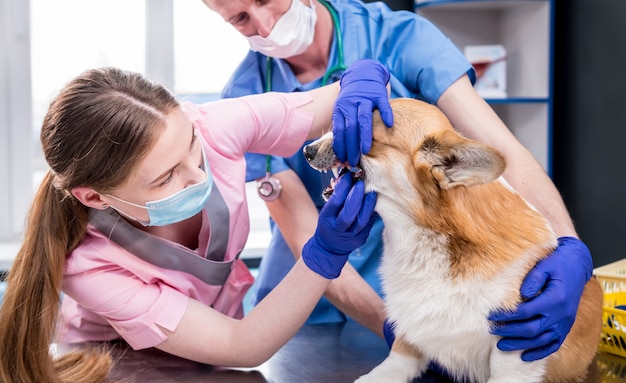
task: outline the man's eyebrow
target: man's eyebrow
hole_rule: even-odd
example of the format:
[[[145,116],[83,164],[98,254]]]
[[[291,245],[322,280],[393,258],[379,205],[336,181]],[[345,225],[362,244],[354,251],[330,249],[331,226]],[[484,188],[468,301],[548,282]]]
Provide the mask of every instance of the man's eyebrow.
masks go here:
[[[236,13],[234,14],[223,18],[224,21],[230,24],[232,24],[234,20],[235,20],[239,17],[241,13]]]

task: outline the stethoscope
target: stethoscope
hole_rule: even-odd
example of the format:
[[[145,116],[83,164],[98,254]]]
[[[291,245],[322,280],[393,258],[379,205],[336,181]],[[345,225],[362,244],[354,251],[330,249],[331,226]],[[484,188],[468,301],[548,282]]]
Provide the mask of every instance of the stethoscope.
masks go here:
[[[327,70],[322,78],[322,86],[327,85],[331,76],[336,73],[345,71],[346,67],[344,60],[343,44],[338,15],[332,6],[323,0],[318,0],[318,2],[327,8],[331,16],[334,27],[335,38],[337,42],[337,64],[331,67]],[[266,155],[266,174],[264,178],[257,182],[257,191],[261,199],[270,202],[276,200],[279,196],[282,189],[282,186],[279,180],[271,175],[271,155]],[[268,56],[266,62],[266,78],[264,92],[271,92],[272,74],[272,68],[273,58]],[[292,0],[296,2],[301,0]]]

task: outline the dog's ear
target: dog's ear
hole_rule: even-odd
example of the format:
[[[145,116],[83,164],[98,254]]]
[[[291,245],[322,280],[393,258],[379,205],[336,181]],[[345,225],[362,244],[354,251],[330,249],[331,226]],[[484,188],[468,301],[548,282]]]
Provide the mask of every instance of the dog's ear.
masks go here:
[[[448,189],[457,186],[470,186],[490,182],[496,179],[505,171],[505,160],[502,154],[493,148],[478,142],[464,138],[453,131],[446,131],[441,134],[426,137],[417,155],[417,160],[429,162],[431,174],[439,184],[441,189]]]

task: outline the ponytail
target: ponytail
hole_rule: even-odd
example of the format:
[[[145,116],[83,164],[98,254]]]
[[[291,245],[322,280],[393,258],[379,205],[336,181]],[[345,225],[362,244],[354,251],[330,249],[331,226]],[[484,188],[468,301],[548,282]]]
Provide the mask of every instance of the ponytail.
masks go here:
[[[49,349],[54,334],[60,303],[61,288],[66,255],[76,246],[85,233],[87,221],[87,208],[75,199],[53,185],[54,175],[48,171],[33,201],[26,226],[24,241],[8,274],[8,287],[0,311],[0,381],[7,383],[19,382],[48,383],[64,382],[81,383],[104,382],[112,364],[111,356],[104,350],[92,350],[74,351],[58,358],[51,356]]]
[[[85,234],[89,210],[68,192],[76,187],[87,186],[102,192],[108,191],[126,181],[152,146],[156,138],[167,125],[166,116],[179,105],[174,96],[163,87],[144,78],[138,74],[114,68],[101,68],[87,71],[69,82],[53,100],[44,119],[40,136],[44,155],[51,170],[46,176],[37,192],[30,210],[25,231],[24,241],[8,274],[8,286],[0,312],[0,381],[7,383],[59,383],[63,382],[92,383],[104,381],[113,363],[110,354],[101,350],[79,351],[56,358],[51,357],[49,350],[56,326],[66,257],[78,244]]]

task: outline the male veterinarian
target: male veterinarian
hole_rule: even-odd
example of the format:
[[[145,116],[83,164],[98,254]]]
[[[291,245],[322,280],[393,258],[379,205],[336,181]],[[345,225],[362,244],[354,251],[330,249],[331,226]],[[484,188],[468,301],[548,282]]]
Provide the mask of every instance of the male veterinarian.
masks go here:
[[[545,357],[558,349],[572,325],[583,288],[592,273],[592,260],[588,248],[579,240],[559,193],[541,166],[527,149],[522,146],[490,107],[474,90],[475,72],[458,48],[431,23],[415,13],[404,11],[392,11],[382,2],[365,4],[361,1],[285,0],[239,0],[203,0],[207,6],[218,13],[249,40],[251,49],[223,91],[224,98],[271,91],[304,91],[340,79],[344,67],[359,59],[370,58],[382,62],[390,70],[391,97],[416,97],[436,105],[444,112],[455,128],[466,136],[492,145],[504,153],[508,165],[504,175],[510,184],[549,219],[560,239],[556,251],[529,273],[521,289],[522,296],[529,299],[514,313],[494,313],[491,319],[501,323],[493,332],[504,337],[497,346],[503,350],[526,350],[521,357],[529,361]],[[301,254],[302,245],[313,233],[317,214],[323,203],[321,196],[323,188],[328,184],[328,176],[310,168],[299,152],[291,158],[267,157],[254,154],[248,154],[248,180],[278,180],[283,187],[267,205],[271,215],[273,237],[267,253],[263,258],[256,286],[256,301],[260,300],[280,281]],[[344,321],[348,315],[376,332],[393,338],[390,326],[385,323],[379,282],[376,274],[382,247],[382,222],[377,222],[366,244],[353,252],[340,278],[332,282],[326,293],[327,300],[321,300],[308,323]],[[361,150],[356,146],[336,155],[353,165],[357,164]]]

